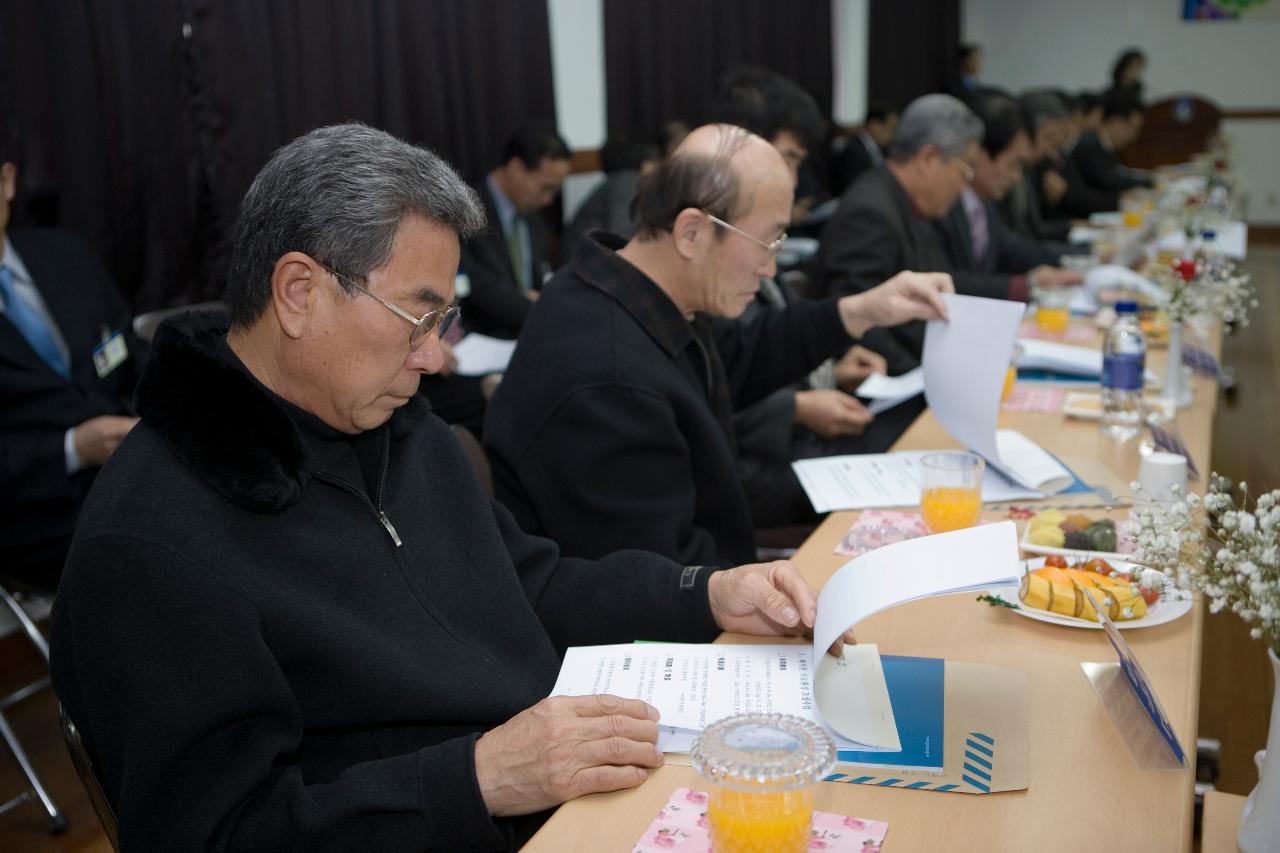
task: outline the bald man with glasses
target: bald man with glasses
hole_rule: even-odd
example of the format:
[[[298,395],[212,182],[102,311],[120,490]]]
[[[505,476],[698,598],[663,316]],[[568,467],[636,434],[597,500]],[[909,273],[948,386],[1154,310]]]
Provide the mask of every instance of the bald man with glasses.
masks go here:
[[[949,276],[904,273],[858,296],[799,304],[748,323],[731,322],[755,299],[762,277],[772,277],[790,214],[795,181],[783,157],[765,139],[732,125],[708,125],[694,131],[674,154],[641,183],[635,205],[639,231],[629,242],[598,232],[579,242],[573,260],[545,287],[524,328],[506,378],[491,402],[484,429],[498,495],[526,530],[553,538],[567,554],[589,557],[624,548],[644,548],[690,565],[728,565],[755,557],[752,518],[737,472],[732,413],[806,374],[822,362],[847,350],[871,327],[944,316],[941,294],[952,289]]]

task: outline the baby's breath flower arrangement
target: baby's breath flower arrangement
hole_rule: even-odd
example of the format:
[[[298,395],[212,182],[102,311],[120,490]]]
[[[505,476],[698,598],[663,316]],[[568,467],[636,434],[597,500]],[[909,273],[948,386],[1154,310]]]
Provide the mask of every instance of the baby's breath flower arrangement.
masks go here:
[[[1280,488],[1259,496],[1250,510],[1247,485],[1242,482],[1234,492],[1227,481],[1215,474],[1203,499],[1194,494],[1166,496],[1134,510],[1132,533],[1136,542],[1135,561],[1165,573],[1181,587],[1202,592],[1208,600],[1211,613],[1229,609],[1251,626],[1251,636],[1263,640],[1280,655]]]

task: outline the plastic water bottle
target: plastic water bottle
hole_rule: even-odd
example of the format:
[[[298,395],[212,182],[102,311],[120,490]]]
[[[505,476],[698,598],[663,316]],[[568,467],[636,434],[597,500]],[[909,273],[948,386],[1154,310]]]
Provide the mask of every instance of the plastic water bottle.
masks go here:
[[[1220,244],[1217,239],[1217,232],[1212,229],[1204,229],[1201,233],[1201,239],[1198,252],[1199,257],[1208,269],[1215,271],[1222,269],[1226,263],[1225,255]]]
[[[1146,346],[1145,338],[1138,322],[1136,301],[1121,301],[1115,305],[1116,319],[1106,334],[1103,345],[1102,410],[1100,429],[1104,435],[1122,441],[1135,437],[1141,430],[1144,418],[1143,403],[1143,392]]]

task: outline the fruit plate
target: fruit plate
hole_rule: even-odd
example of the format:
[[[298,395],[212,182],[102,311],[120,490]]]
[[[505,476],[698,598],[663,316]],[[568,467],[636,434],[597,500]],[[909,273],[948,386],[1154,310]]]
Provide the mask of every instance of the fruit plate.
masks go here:
[[[1028,522],[1018,546],[1025,552],[1042,556],[1059,555],[1070,559],[1077,558],[1082,561],[1098,557],[1105,559],[1109,562],[1120,561],[1126,561],[1130,555],[1116,552],[1096,551],[1061,548],[1050,546],[1033,544],[1029,542],[1030,532],[1030,525]]]
[[[1193,598],[1190,592],[1175,589],[1163,598],[1148,606],[1147,614],[1139,619],[1112,622],[1118,629],[1125,630],[1156,626],[1177,620],[1192,610]],[[987,595],[996,596],[1013,605],[1012,612],[1029,619],[1068,627],[1101,630],[1101,623],[1028,607],[1021,603],[1018,596],[1019,587],[1000,587],[987,590]],[[1142,568],[1126,561],[1107,559],[1114,568],[1121,571],[1141,572]],[[1034,558],[1023,561],[1027,572],[1044,566],[1044,558]]]

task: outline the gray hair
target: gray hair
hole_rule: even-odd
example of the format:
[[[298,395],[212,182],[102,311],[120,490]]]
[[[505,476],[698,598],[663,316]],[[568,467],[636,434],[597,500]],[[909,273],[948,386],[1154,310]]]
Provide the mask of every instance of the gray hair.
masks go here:
[[[1026,122],[1033,133],[1038,130],[1048,121],[1058,119],[1069,119],[1071,115],[1070,111],[1059,95],[1049,90],[1031,90],[1020,95],[1017,100]]]
[[[903,111],[890,150],[891,159],[901,162],[911,159],[927,145],[932,145],[953,156],[960,156],[970,144],[981,140],[984,130],[982,121],[959,99],[944,94],[929,94],[916,99]]]
[[[408,144],[387,133],[355,122],[316,129],[279,148],[256,176],[242,202],[234,233],[234,244],[225,296],[234,326],[245,327],[258,320],[272,299],[270,281],[277,259],[291,251],[303,252],[347,276],[361,280],[390,260],[395,236],[403,217],[413,214],[452,229],[461,240],[475,235],[485,228],[485,216],[478,196],[445,161],[430,151]],[[337,282],[353,298],[358,292],[341,278]]]

